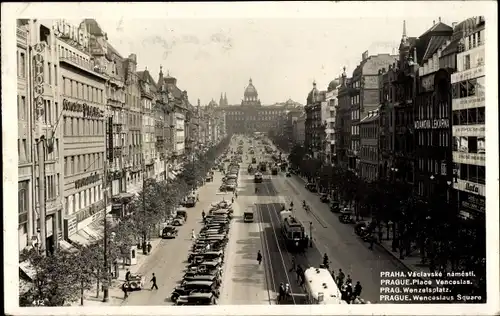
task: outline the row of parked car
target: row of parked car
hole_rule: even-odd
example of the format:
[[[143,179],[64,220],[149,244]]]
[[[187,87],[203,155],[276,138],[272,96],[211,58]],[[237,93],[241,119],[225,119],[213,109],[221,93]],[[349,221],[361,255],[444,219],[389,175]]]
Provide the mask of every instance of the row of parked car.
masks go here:
[[[233,161],[229,163],[228,169],[226,175],[223,177],[221,186],[220,186],[219,190],[223,192],[228,191],[235,191],[237,187],[238,183],[238,178],[239,170],[240,166],[238,162]]]
[[[204,219],[204,225],[194,242],[187,259],[187,265],[184,276],[179,285],[173,291],[170,299],[178,305],[215,305],[220,295],[220,288],[222,281],[222,266],[224,262],[225,250],[228,240],[228,235],[230,227],[230,222],[233,216],[232,203],[224,200],[213,205]]]

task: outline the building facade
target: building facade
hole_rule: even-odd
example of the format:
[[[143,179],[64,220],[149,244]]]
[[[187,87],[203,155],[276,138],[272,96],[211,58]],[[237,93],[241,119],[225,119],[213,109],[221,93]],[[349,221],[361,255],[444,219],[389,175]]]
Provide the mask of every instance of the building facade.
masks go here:
[[[279,126],[279,122],[286,112],[287,105],[277,105],[263,106],[260,101],[257,90],[253,84],[252,79],[250,79],[247,88],[245,89],[243,99],[240,105],[227,105],[219,106],[219,109],[225,111],[225,124],[228,135],[235,134],[245,134],[257,132],[263,132],[265,133],[271,130],[277,130]],[[227,99],[225,99],[225,103],[227,103]]]
[[[380,174],[379,172],[380,158],[380,131],[382,127],[381,121],[380,108],[369,111],[367,116],[361,120],[359,124],[360,136],[360,151],[359,155],[360,159],[359,176],[367,182],[371,182],[378,179]]]
[[[362,55],[362,60],[359,66],[353,71],[351,83],[350,108],[351,121],[350,140],[350,147],[347,153],[348,157],[348,165],[351,170],[359,173],[360,153],[361,143],[360,128],[357,124],[372,111],[378,109],[380,104],[379,95],[378,73],[381,68],[386,68],[395,62],[397,56],[388,54],[381,54],[369,56],[368,51],[365,51]]]
[[[459,51],[456,57],[457,65],[457,72],[451,75],[452,93],[452,125],[454,176],[453,187],[458,206],[460,216],[464,218],[479,217],[484,218],[485,210],[485,120],[485,92],[484,88],[485,82],[485,22],[484,17],[476,17],[465,21],[461,25],[462,34],[458,44]]]
[[[325,107],[324,111],[325,117],[324,121],[325,125],[325,153],[328,160],[331,164],[335,161],[336,151],[335,144],[336,140],[335,129],[336,111],[338,103],[338,96],[339,80],[332,80],[329,85],[327,91],[325,95]]]
[[[323,108],[326,109],[327,105],[325,101],[326,97],[326,91],[319,91],[316,86],[316,82],[313,82],[313,87],[307,96],[305,110],[306,115],[305,130],[305,146],[306,150],[313,158],[324,159],[324,149],[326,137],[326,128]]]
[[[294,143],[300,146],[304,146],[305,144],[305,139],[306,131],[305,126],[306,118],[306,114],[304,111],[297,119],[293,124],[293,133]]]
[[[99,240],[102,236],[102,221],[104,210],[109,211],[104,203],[104,166],[108,157],[106,156],[108,120],[106,86],[107,78],[102,67],[93,61],[85,42],[75,42],[70,33],[65,31],[69,28],[62,26],[64,32],[58,33],[57,50],[60,63],[60,78],[61,86],[60,95],[63,106],[63,123],[64,187],[64,203],[65,207],[64,222],[64,234],[67,239],[85,244],[90,240]],[[90,39],[86,24],[82,23],[76,30],[81,34]]]
[[[335,115],[336,116],[335,120],[336,154],[335,164],[344,169],[348,169],[349,165],[349,160],[348,153],[350,146],[351,132],[351,96],[352,92],[351,83],[351,78],[347,78],[346,69],[345,66],[340,81],[340,85],[338,89],[338,97],[337,95],[338,102]]]

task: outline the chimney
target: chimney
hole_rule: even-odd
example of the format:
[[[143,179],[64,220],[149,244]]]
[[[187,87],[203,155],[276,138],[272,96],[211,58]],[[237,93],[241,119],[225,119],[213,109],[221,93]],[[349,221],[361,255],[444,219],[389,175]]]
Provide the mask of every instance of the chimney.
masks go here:
[[[435,20],[433,20],[433,27],[435,24]]]

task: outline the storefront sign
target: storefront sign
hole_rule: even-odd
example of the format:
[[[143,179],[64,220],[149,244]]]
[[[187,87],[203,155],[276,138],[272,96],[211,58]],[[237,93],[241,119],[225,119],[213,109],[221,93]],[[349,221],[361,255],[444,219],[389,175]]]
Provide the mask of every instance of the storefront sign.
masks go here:
[[[466,209],[467,212],[467,210],[471,210],[484,213],[485,211],[485,197],[483,197],[471,194],[464,192],[460,192],[459,195],[459,200],[460,206]]]
[[[452,102],[452,110],[460,110],[472,108],[484,107],[485,105],[485,97],[484,95],[482,96],[475,96],[463,98],[453,99]]]
[[[85,28],[86,27],[79,27],[72,25],[67,22],[63,20],[59,20],[54,24],[53,29],[55,36],[61,38],[67,39],[71,41],[76,45],[82,48],[87,48],[89,40],[89,35]]]
[[[64,234],[67,238],[68,237],[76,233],[77,231],[77,218],[74,216],[71,217],[66,219],[64,219]]]
[[[448,128],[449,126],[449,120],[447,119],[436,119],[432,120],[427,120],[415,121],[414,125],[416,130],[417,129],[433,129]]]
[[[453,153],[453,162],[455,163],[466,164],[484,166],[485,164],[485,154],[471,153],[467,153],[455,151]]]
[[[91,175],[85,178],[80,179],[75,181],[75,189],[78,189],[85,186],[92,184],[100,180],[100,175],[98,174],[93,174],[95,175]]]
[[[97,202],[84,209],[79,211],[76,215],[76,219],[77,223],[79,223],[91,216],[92,216],[103,209],[104,207],[104,202],[105,201],[101,200]]]
[[[458,190],[470,193],[481,196],[485,196],[485,185],[459,179],[457,180],[458,181],[453,183],[453,187]]]
[[[75,112],[79,112],[83,113],[83,117],[88,118],[100,118],[104,116],[104,111],[98,108],[98,107],[87,105],[86,103],[82,103],[70,101],[64,98],[63,103],[63,110]]]
[[[34,102],[35,104],[34,109],[36,118],[43,116],[44,112],[44,101],[43,97],[44,91],[44,61],[45,43],[41,42],[34,45],[33,48],[33,56],[34,78],[33,80],[34,84],[33,88],[34,92]]]
[[[452,129],[452,135],[455,136],[477,137],[484,137],[485,135],[485,126],[486,125],[483,124],[479,125],[465,125],[453,126]]]
[[[480,77],[485,76],[485,71],[484,66],[479,66],[479,67],[452,74],[451,75],[451,84],[462,81],[476,78]]]

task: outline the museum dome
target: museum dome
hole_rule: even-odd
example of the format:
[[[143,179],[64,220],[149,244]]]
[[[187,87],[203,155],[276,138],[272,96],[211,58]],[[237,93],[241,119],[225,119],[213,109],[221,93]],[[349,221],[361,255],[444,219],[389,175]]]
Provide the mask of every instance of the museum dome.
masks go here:
[[[244,95],[244,97],[257,97],[258,95],[257,91],[252,82],[252,81],[251,77],[249,80],[249,84],[245,90]]]

